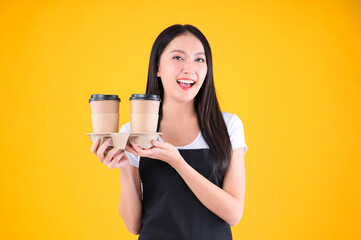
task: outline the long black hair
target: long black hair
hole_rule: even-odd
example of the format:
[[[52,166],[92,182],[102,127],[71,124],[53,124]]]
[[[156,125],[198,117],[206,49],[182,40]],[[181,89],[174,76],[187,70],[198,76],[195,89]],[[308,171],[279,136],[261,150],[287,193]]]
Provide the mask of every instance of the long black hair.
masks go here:
[[[198,122],[202,134],[210,149],[213,164],[212,175],[218,173],[223,176],[226,172],[231,159],[232,149],[228,131],[221,112],[217,98],[214,83],[213,74],[212,57],[210,45],[204,35],[195,27],[191,25],[181,25],[177,24],[169,27],[162,31],[156,39],[152,48],[150,58],[146,93],[159,95],[163,101],[164,91],[160,77],[157,76],[160,58],[167,45],[177,36],[187,33],[191,33],[200,40],[205,51],[207,67],[207,73],[203,84],[195,98],[195,110],[197,114]],[[159,113],[158,131],[162,115],[162,103],[161,101]]]

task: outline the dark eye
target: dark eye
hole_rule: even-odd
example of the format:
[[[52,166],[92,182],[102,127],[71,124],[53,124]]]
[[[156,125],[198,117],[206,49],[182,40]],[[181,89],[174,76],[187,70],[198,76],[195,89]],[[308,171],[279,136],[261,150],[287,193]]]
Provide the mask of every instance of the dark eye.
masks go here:
[[[178,56],[174,56],[176,57],[173,57],[173,59],[180,60],[182,60],[182,58]]]
[[[206,61],[202,58],[197,58],[196,61],[200,62],[204,62]]]

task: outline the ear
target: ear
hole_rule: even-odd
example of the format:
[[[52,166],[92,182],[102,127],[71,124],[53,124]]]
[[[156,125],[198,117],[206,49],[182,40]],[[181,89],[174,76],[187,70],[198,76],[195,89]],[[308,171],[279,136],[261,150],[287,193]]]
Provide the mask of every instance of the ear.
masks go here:
[[[160,68],[159,63],[157,66],[158,71],[157,69],[157,77],[160,77],[160,70],[159,72]]]
[[[159,68],[157,72],[157,77],[160,77]]]

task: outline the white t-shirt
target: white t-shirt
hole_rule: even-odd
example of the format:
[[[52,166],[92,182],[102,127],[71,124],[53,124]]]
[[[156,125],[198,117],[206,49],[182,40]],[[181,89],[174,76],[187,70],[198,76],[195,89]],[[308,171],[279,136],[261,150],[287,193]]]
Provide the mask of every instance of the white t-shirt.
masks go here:
[[[243,147],[245,147],[245,153],[248,148],[245,142],[245,138],[244,133],[243,124],[241,120],[237,115],[229,113],[222,112],[223,117],[228,130],[228,134],[229,134],[232,146],[232,149]],[[209,149],[208,145],[200,132],[196,138],[193,142],[185,146],[177,147],[177,149]],[[140,157],[136,156],[133,154],[126,151],[125,152],[132,166],[139,167],[139,163]],[[130,122],[129,122],[121,126],[120,132],[130,132]],[[159,135],[158,141],[164,142]]]

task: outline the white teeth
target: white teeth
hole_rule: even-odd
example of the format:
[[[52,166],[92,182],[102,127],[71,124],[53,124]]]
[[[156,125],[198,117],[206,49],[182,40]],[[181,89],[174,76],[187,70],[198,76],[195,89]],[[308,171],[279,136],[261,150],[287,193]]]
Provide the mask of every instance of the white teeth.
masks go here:
[[[195,81],[189,80],[177,80],[177,82],[189,84],[191,84],[195,83]]]

